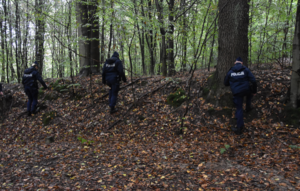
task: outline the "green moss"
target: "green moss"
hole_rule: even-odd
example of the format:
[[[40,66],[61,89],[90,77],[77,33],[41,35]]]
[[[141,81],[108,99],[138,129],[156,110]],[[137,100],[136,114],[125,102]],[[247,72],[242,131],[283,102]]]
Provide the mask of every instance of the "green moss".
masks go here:
[[[180,106],[186,99],[186,95],[184,90],[180,88],[175,92],[170,94],[167,98],[167,102],[168,104],[173,106],[176,107]]]
[[[59,85],[59,83],[64,79],[61,78],[56,81],[55,82],[52,87],[54,88]]]
[[[51,111],[51,112],[43,114],[42,118],[42,122],[44,126],[45,126],[49,125],[51,120],[55,118],[57,114],[56,111]]]

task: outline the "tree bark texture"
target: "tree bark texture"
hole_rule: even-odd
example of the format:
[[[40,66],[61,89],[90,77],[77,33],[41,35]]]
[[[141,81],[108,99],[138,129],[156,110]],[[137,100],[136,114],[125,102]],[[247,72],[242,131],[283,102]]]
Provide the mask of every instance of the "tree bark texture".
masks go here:
[[[290,98],[292,107],[296,108],[299,107],[300,97],[300,52],[300,0],[298,0],[296,17],[296,21],[294,37],[293,48],[293,60],[292,67],[291,86],[291,93]]]
[[[37,0],[35,1],[36,5],[36,11],[37,9],[36,16],[36,35],[35,39],[36,47],[36,53],[35,55],[36,59],[35,59],[39,64],[39,72],[42,76],[43,71],[44,59],[44,43],[45,25],[45,18],[42,17],[42,15],[44,4],[45,3],[44,0]]]
[[[100,56],[100,52],[99,47],[100,49],[99,38],[99,19],[96,15],[98,2],[97,0],[83,0],[85,1],[78,2],[76,7],[77,15],[77,20],[80,25],[78,29],[78,34],[80,38],[79,43],[80,65],[81,66],[80,73],[81,76],[87,76],[91,73],[99,73]]]
[[[174,54],[174,23],[173,25],[174,19],[174,13],[173,11],[175,2],[174,0],[170,0],[169,3],[169,13],[170,11],[169,18],[169,23],[168,34],[169,32],[168,39],[168,43],[167,60],[168,68],[169,68],[168,72],[168,76],[172,76],[175,75],[175,71]]]
[[[234,64],[236,58],[241,57],[245,66],[247,66],[248,56],[248,36],[249,14],[249,0],[220,0],[219,3],[219,30],[218,45],[219,43],[218,52],[218,56],[216,76],[221,85],[227,72]]]

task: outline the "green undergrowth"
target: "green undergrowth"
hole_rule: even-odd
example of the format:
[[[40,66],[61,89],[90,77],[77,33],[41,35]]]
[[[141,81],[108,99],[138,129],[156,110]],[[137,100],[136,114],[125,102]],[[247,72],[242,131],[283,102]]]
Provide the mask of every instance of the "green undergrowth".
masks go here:
[[[167,102],[168,104],[173,106],[176,107],[180,106],[186,99],[187,97],[185,91],[183,89],[179,88],[176,92],[170,94],[167,98]]]
[[[42,122],[44,126],[45,126],[49,125],[51,120],[53,120],[56,116],[57,115],[56,111],[53,111],[43,114],[42,118]]]

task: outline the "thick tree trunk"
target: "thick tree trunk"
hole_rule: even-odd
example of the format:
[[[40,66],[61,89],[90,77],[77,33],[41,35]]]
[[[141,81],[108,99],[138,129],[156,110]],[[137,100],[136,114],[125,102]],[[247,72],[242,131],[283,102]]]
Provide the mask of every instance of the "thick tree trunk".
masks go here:
[[[247,66],[248,56],[248,36],[249,14],[249,7],[248,0],[219,0],[219,12],[220,10],[219,19],[219,36],[218,40],[219,44],[218,53],[218,59],[216,75],[219,84],[223,84],[224,78],[227,72],[234,64],[236,58],[241,57],[245,66]]]
[[[45,25],[45,18],[42,17],[42,13],[44,8],[44,0],[36,0],[36,8],[37,12],[36,23],[36,35],[35,39],[36,47],[36,56],[35,54],[36,59],[35,59],[39,64],[39,71],[42,76],[43,71],[44,59],[44,43]]]
[[[296,108],[299,107],[300,97],[300,0],[298,0],[296,17],[296,21],[294,37],[293,48],[293,56],[292,71],[293,71],[291,79],[291,93],[290,98],[292,107]]]
[[[91,73],[98,73],[99,71],[100,48],[99,39],[99,19],[96,14],[98,2],[97,0],[93,0],[91,4],[87,5],[85,1],[78,2],[77,6],[77,21],[82,25],[78,29],[78,34],[81,39],[79,42],[79,53],[81,57],[80,60],[80,67],[81,65],[80,74],[82,76],[87,76]]]
[[[162,66],[162,74],[163,76],[167,76],[167,70],[166,53],[166,43],[165,36],[166,32],[164,28],[163,15],[163,0],[160,0],[160,2],[157,0],[155,0],[157,12],[158,12],[158,18],[161,26],[160,27],[160,32],[162,37],[161,42],[161,58],[160,58]]]
[[[152,28],[149,30],[149,34],[147,35],[146,39],[148,46],[150,57],[150,74],[153,75],[154,75],[155,64],[154,51],[154,39],[153,30]],[[149,21],[152,22],[152,14],[150,10],[148,13],[148,15]],[[148,7],[151,11],[152,7],[152,1],[150,0],[148,0]],[[150,27],[152,27],[151,25]]]
[[[174,56],[174,37],[173,39],[174,33],[174,23],[173,25],[174,19],[174,11],[173,13],[174,5],[175,1],[174,0],[170,0],[168,4],[169,4],[169,13],[170,11],[169,18],[169,23],[168,34],[169,32],[168,39],[168,44],[167,63],[169,68],[168,72],[168,76],[172,76],[175,75],[175,71]]]
[[[141,57],[142,71],[143,75],[146,75],[145,58],[145,34],[143,25],[142,23],[141,29],[137,20],[137,24],[138,36],[140,45]],[[134,7],[136,8],[134,8],[136,16],[138,17],[138,12],[137,8],[138,6],[136,0],[134,0],[134,5],[135,5]],[[142,2],[140,2],[142,6],[141,5],[142,9],[142,16],[144,17],[145,14],[144,13],[143,4],[143,0],[140,1]]]

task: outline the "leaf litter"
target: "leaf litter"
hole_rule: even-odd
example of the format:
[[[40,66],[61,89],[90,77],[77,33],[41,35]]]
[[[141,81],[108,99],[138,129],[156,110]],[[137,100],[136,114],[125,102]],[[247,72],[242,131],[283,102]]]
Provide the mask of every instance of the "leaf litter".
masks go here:
[[[171,79],[158,76],[146,78],[148,84],[144,87],[138,78],[119,92],[118,107],[120,111],[114,115],[109,114],[107,87],[95,82],[100,80],[102,76],[93,76],[92,95],[89,78],[75,78],[75,82],[82,85],[74,90],[82,99],[74,99],[67,93],[58,93],[59,99],[49,101],[39,100],[48,107],[36,115],[29,117],[19,115],[26,110],[24,104],[12,108],[0,129],[0,188],[6,190],[142,190],[274,190],[300,190],[299,151],[299,129],[283,122],[285,103],[281,100],[286,96],[289,85],[290,76],[288,70],[258,70],[253,72],[258,82],[258,92],[253,101],[254,111],[249,114],[245,114],[245,124],[247,131],[241,136],[237,136],[230,131],[230,121],[234,114],[234,108],[231,114],[222,113],[223,108],[207,103],[203,97],[198,97],[200,87],[205,86],[209,73],[204,71],[197,71],[191,89],[191,100],[187,106],[185,101],[178,109],[166,104],[167,96],[178,88],[187,89],[186,84],[188,74],[179,74]],[[43,125],[42,114],[55,110],[56,114],[47,126]],[[186,107],[190,107],[189,111],[184,120],[183,134],[178,135],[178,130],[181,126],[181,117]],[[26,95],[21,91],[14,94],[14,100],[25,103]],[[55,141],[49,145],[45,141],[45,137],[53,136]],[[176,77],[181,82],[175,82]],[[211,113],[212,108],[216,111]],[[51,90],[48,94],[55,91]]]

